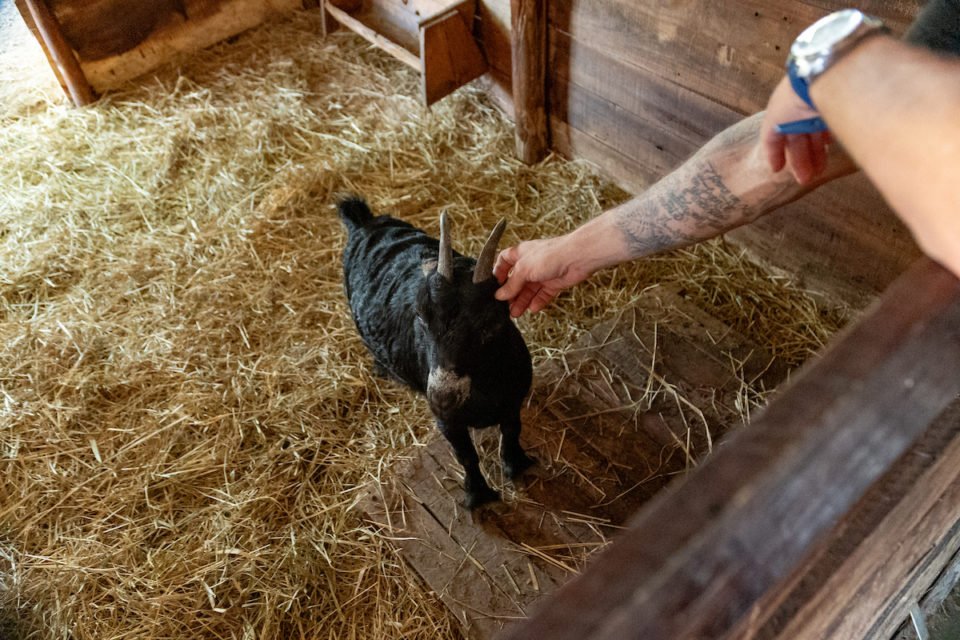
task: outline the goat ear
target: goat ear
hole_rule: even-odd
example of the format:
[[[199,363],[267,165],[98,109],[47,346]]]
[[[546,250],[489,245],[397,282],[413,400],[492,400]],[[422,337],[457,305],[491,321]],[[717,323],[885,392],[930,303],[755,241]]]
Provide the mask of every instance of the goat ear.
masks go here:
[[[472,279],[474,283],[481,283],[493,276],[493,268],[499,242],[502,236],[506,226],[506,219],[501,219],[494,228],[487,240],[477,260],[474,270]]]
[[[453,254],[451,241],[447,222],[446,209],[441,213],[440,222],[440,243],[437,269],[442,276],[449,282],[453,282]]]

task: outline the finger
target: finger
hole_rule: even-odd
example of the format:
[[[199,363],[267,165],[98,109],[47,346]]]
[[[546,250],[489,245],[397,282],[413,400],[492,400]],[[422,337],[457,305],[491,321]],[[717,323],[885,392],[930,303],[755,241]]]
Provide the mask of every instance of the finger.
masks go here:
[[[828,158],[827,139],[829,135],[825,132],[818,132],[811,136],[812,178],[816,178],[826,170]]]
[[[518,317],[524,313],[528,308],[531,302],[539,291],[539,286],[526,286],[512,299],[510,305],[510,312],[512,317]]]
[[[783,169],[786,163],[784,155],[786,143],[786,137],[771,130],[767,132],[764,141],[764,146],[768,163],[772,171],[776,173]]]
[[[811,143],[809,134],[803,134],[801,135],[792,135],[786,136],[786,161],[794,177],[799,184],[805,184],[810,181],[812,172]]]
[[[538,312],[548,306],[556,296],[558,292],[550,290],[545,287],[538,292],[529,305],[529,310],[532,314]]]
[[[515,251],[515,247],[510,247],[500,252],[497,257],[494,268],[494,274],[500,284],[502,284],[507,280],[510,270],[514,267],[516,260],[514,256]]]
[[[510,316],[513,318],[518,318],[528,309],[529,305],[529,300],[526,301],[516,300],[510,303]]]

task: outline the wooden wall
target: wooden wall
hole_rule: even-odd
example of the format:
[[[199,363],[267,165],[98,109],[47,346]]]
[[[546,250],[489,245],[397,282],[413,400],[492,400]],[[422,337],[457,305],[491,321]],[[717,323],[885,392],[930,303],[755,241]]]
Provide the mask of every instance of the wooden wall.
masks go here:
[[[314,4],[311,0],[46,0],[46,4],[58,24],[66,43],[74,52],[86,79],[96,91],[101,92],[142,74],[168,61],[178,54],[198,50],[260,24],[272,14],[297,9]],[[37,32],[24,0],[15,0],[30,28]],[[64,80],[53,64],[62,85]]]
[[[789,44],[800,30],[822,16],[848,4],[834,0],[740,0],[720,3],[712,0],[547,0],[549,8],[548,104],[553,148],[566,156],[590,159],[630,191],[639,192],[687,158],[716,133],[745,115],[762,110],[774,85],[781,77]],[[825,187],[814,194],[727,236],[776,268],[802,276],[811,287],[859,305],[881,290],[919,254],[911,238],[863,177],[853,177]],[[922,4],[921,0],[869,1],[857,3],[864,11],[880,16],[897,32],[904,30]],[[489,59],[500,61],[510,40],[498,36],[484,40]],[[503,0],[480,0],[489,7],[510,6]],[[509,65],[497,61],[493,66],[509,78]]]

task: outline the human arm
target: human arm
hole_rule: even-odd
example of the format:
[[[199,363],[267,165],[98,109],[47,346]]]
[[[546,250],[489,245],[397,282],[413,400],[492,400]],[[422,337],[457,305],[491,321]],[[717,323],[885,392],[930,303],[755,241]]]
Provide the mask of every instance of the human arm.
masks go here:
[[[831,130],[912,232],[922,250],[960,277],[960,168],[960,60],[939,55],[884,36],[874,36],[858,46],[810,84],[811,98]],[[782,155],[784,139],[771,131],[774,124],[803,117],[805,105],[782,81],[771,97],[761,133],[771,171],[785,163],[793,170],[812,161],[805,154]]]
[[[496,298],[511,301],[511,315],[518,317],[526,310],[537,312],[549,304],[560,291],[580,283],[598,270],[630,260],[689,245],[720,235],[796,199],[825,182],[853,171],[854,167],[838,148],[822,157],[823,171],[802,186],[787,172],[774,172],[767,162],[760,140],[760,128],[763,117],[762,113],[744,119],[720,132],[693,156],[643,193],[603,213],[563,236],[524,242],[500,252],[494,273],[502,285]]]

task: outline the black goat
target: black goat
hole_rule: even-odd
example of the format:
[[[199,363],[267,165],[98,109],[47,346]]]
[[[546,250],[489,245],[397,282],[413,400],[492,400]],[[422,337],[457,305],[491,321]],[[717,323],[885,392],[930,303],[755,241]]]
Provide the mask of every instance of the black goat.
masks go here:
[[[505,474],[513,479],[533,463],[519,444],[521,406],[532,384],[531,358],[521,334],[510,319],[508,305],[493,298],[498,285],[492,270],[497,245],[505,227],[503,219],[493,230],[477,261],[452,251],[445,215],[441,215],[441,237],[439,241],[408,223],[386,215],[374,217],[364,200],[352,196],[339,202],[339,214],[349,233],[343,257],[346,293],[359,334],[372,353],[379,372],[396,379],[425,394],[441,432],[450,443],[465,472],[466,504],[470,509],[499,498],[484,479],[468,428],[501,425],[501,457]]]

